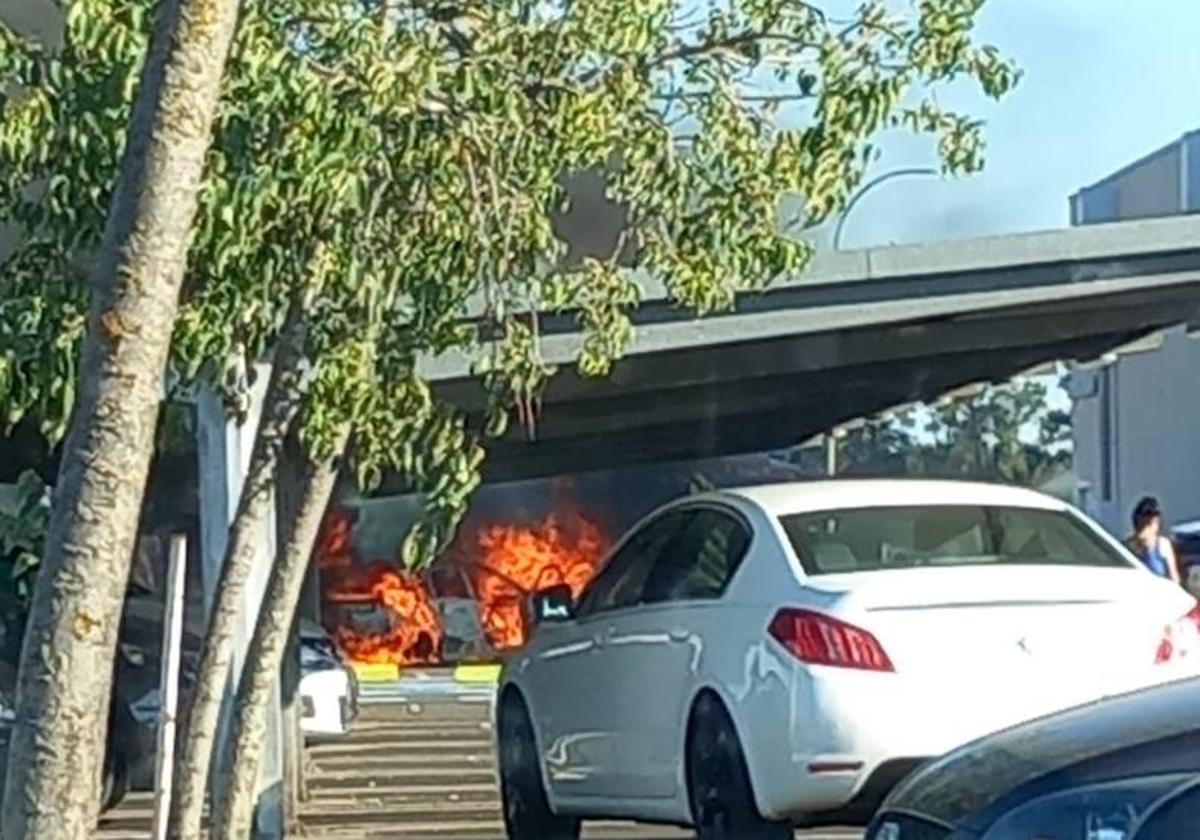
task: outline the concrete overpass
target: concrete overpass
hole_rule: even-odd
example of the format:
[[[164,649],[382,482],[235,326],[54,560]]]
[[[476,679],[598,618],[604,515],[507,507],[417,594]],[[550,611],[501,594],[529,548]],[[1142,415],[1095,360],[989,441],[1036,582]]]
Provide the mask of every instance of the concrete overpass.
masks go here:
[[[668,303],[661,286],[647,282],[633,346],[607,380],[585,380],[565,366],[545,392],[535,441],[516,427],[492,446],[487,467],[488,480],[507,480],[639,463],[751,452],[791,446],[844,421],[912,401],[928,400],[969,382],[1006,379],[1041,362],[1057,359],[1087,360],[1154,330],[1195,320],[1200,312],[1200,220],[1175,218],[935,244],[822,254],[805,274],[739,299],[735,312],[699,320]],[[451,355],[425,365],[443,395],[472,413],[483,407],[483,393],[467,375],[467,358]],[[552,362],[568,363],[579,343],[570,317],[543,319],[544,351]]]

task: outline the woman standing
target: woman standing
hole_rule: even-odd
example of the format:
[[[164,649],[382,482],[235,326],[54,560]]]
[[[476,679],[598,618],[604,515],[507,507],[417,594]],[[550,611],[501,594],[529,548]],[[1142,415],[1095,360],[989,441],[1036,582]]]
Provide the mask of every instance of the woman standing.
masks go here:
[[[1148,496],[1141,499],[1136,506],[1132,514],[1133,533],[1127,542],[1128,546],[1147,568],[1155,574],[1181,584],[1178,565],[1173,547],[1169,539],[1162,534],[1162,511],[1157,499]]]

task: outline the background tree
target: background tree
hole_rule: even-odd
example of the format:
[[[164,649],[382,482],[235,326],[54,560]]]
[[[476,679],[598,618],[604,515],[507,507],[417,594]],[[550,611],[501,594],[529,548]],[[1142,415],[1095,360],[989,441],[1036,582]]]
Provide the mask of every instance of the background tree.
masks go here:
[[[906,474],[998,480],[1033,487],[1044,486],[1071,470],[1070,417],[1064,410],[1049,408],[1047,383],[1036,379],[1019,378],[1009,383],[987,386],[972,395],[961,396],[921,409],[912,409],[898,416],[875,419],[853,429],[839,443],[839,460],[843,473]]]
[[[19,674],[16,721],[10,742],[1,831],[10,840],[28,837],[85,838],[91,834],[96,814],[114,651],[142,496],[152,453],[164,372],[201,173],[224,61],[238,12],[236,0],[177,0],[162,4],[127,123],[110,141],[127,140],[96,261],[77,375],[64,375],[53,400],[70,403],[75,378],[79,385],[55,492],[45,554],[25,635]],[[0,34],[0,67],[5,81],[22,85],[14,93],[5,85],[3,118],[8,141],[26,147],[45,141],[39,131],[50,104],[35,91],[40,63],[6,31]],[[87,15],[85,4],[71,4],[68,26],[95,30],[102,22]],[[30,188],[8,181],[4,197],[21,199],[12,193]],[[17,399],[27,404],[44,398],[27,392]],[[84,119],[100,119],[89,107]]]
[[[6,601],[16,601],[27,607],[32,591],[32,583],[42,558],[49,519],[48,488],[36,473],[30,470],[21,474],[16,484],[9,509],[0,509],[0,589]],[[5,627],[6,638],[13,628]]]
[[[943,474],[984,476],[1036,487],[1070,466],[1070,450],[1065,445],[1069,438],[1070,425],[1063,412],[1048,409],[1046,384],[1032,380],[1020,379],[1002,386],[990,386],[975,397],[955,400],[935,406],[922,431],[933,439],[921,452],[927,470]]]
[[[237,373],[272,351],[275,369],[210,628],[181,780],[201,778],[208,751],[197,713],[212,714],[225,675],[221,655],[254,546],[237,535],[264,507],[255,501],[269,482],[281,437],[295,423],[310,456],[310,511],[323,509],[321,476],[352,432],[351,464],[365,487],[393,468],[424,494],[429,517],[410,533],[401,555],[411,566],[427,561],[446,542],[478,479],[482,435],[502,432],[512,412],[529,423],[538,389],[554,371],[541,360],[537,314],[543,311],[573,312],[583,329],[578,362],[583,373],[602,375],[631,338],[629,311],[639,300],[638,270],[657,274],[678,301],[700,313],[731,307],[737,296],[805,265],[810,246],[778,234],[780,199],[799,195],[796,226],[814,225],[841,206],[873,160],[869,140],[882,130],[906,128],[933,135],[948,173],[981,166],[980,124],[937,106],[929,92],[937,85],[967,76],[998,97],[1016,81],[1010,65],[969,37],[980,2],[931,0],[902,15],[868,3],[850,20],[831,20],[815,6],[783,0],[727,0],[703,12],[686,3],[346,3],[327,0],[275,1],[248,7],[233,55],[202,197],[185,306],[175,334],[177,368],[219,384],[235,407],[244,387]],[[219,803],[227,836],[243,836],[260,744],[254,718],[278,667],[279,635],[315,532],[297,521],[276,562],[239,693],[238,794]],[[50,113],[32,134],[42,141],[97,110],[119,119],[128,100],[110,80],[128,78],[128,53],[79,61],[70,52],[45,74]],[[627,230],[611,251],[567,265],[550,216],[565,203],[564,175],[606,172],[610,197],[627,208]],[[46,378],[44,359],[59,340],[68,358],[81,329],[66,317],[45,317],[0,352],[28,375],[12,388],[13,403],[50,416],[70,412],[70,389]],[[468,352],[494,402],[479,428],[434,398],[419,374],[420,359],[452,351]],[[145,4],[91,0],[78,14],[100,20],[134,54],[145,41]],[[64,278],[55,288],[26,281],[23,291],[46,312],[70,311],[85,295],[65,270],[79,256],[58,237],[49,249]],[[70,147],[37,171],[53,183],[55,173],[86,171],[85,183],[103,195],[110,170]],[[179,830],[189,837],[203,801],[192,789]],[[25,196],[27,177],[9,194]]]

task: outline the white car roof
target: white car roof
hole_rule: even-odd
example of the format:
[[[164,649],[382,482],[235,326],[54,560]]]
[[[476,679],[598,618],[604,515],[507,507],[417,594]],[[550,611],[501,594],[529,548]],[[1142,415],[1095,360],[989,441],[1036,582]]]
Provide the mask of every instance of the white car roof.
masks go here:
[[[1175,533],[1187,535],[1191,535],[1200,533],[1200,520],[1192,520],[1175,525],[1170,529]]]
[[[1031,490],[1005,485],[975,482],[917,479],[843,479],[795,482],[725,489],[710,495],[717,497],[730,495],[751,501],[771,514],[779,515],[848,508],[936,505],[967,505],[1017,507],[1051,510],[1064,510],[1068,506],[1059,500]]]

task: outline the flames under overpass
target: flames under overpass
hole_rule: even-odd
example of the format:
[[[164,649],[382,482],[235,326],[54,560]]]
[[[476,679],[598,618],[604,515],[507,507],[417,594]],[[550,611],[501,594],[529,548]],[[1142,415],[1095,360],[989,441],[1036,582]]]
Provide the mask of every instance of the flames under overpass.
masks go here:
[[[804,275],[739,298],[734,312],[698,320],[666,301],[661,287],[647,286],[633,346],[607,379],[584,379],[565,364],[545,391],[534,440],[518,427],[490,446],[487,480],[511,480],[636,464],[764,451],[792,446],[841,423],[913,401],[928,401],[967,383],[1003,380],[1051,359],[1089,360],[1158,329],[1195,320],[1200,313],[1200,220],[1175,218],[918,246],[893,247],[822,255]],[[467,375],[467,360],[448,356],[425,366],[444,396],[472,413],[482,409],[483,393]],[[568,363],[579,341],[570,317],[543,320],[543,350],[551,362]]]

